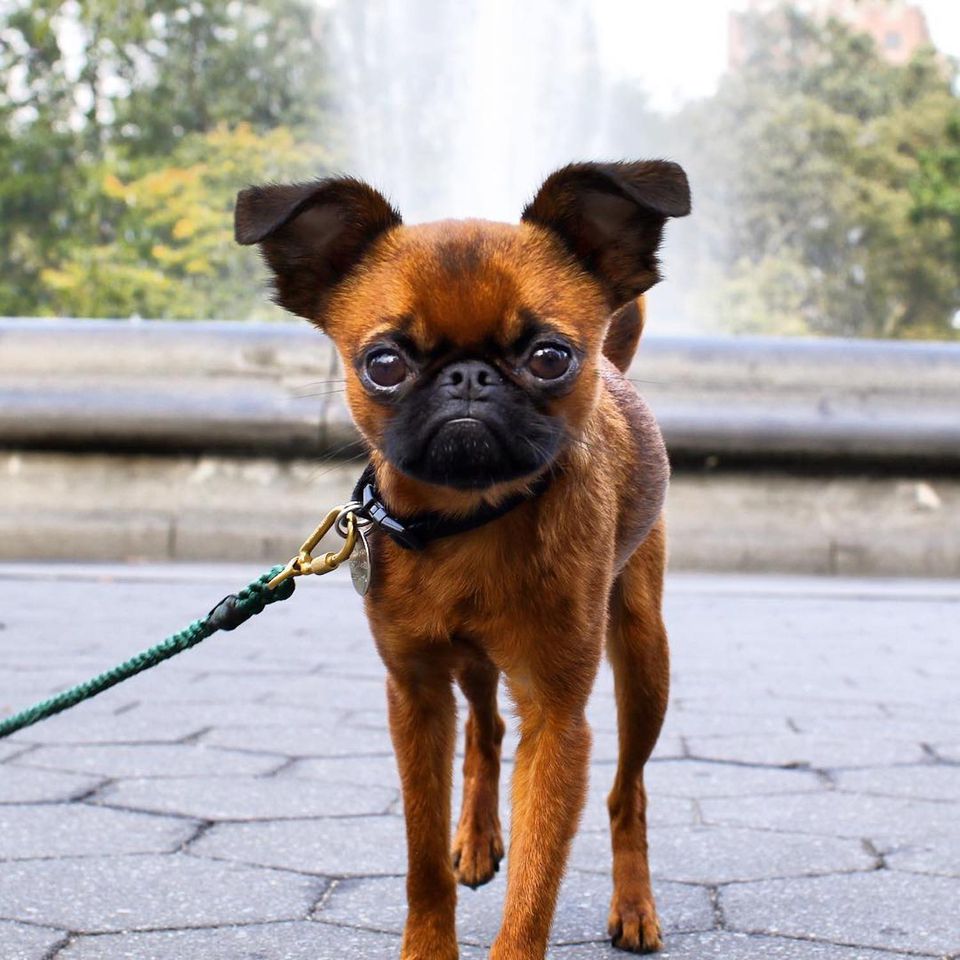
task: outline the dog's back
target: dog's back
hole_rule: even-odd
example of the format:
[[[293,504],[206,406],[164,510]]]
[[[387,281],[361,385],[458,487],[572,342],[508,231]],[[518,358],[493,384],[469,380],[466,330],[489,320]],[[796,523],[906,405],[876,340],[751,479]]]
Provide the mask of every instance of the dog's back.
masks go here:
[[[626,373],[635,354],[645,324],[645,297],[641,295],[624,306],[614,315],[604,341],[603,353],[621,372]]]

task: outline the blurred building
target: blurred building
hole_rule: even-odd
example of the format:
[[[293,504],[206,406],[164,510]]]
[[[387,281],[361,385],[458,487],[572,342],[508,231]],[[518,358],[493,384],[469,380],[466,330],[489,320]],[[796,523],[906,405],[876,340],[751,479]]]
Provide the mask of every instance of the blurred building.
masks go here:
[[[899,0],[793,0],[788,6],[810,16],[824,20],[835,18],[847,24],[854,30],[868,34],[875,40],[879,54],[892,63],[899,65],[907,63],[920,48],[932,43],[924,13],[917,4]],[[729,67],[733,70],[739,69],[751,58],[753,38],[747,22],[751,13],[771,12],[785,5],[783,0],[748,0],[745,11],[731,13],[729,24]]]

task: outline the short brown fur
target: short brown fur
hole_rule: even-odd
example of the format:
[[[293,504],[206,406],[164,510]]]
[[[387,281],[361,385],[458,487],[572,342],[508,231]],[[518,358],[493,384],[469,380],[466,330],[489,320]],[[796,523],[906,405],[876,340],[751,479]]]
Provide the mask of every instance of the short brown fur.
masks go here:
[[[398,325],[422,349],[444,343],[467,352],[489,342],[508,343],[532,313],[571,337],[584,352],[575,387],[554,402],[569,439],[551,466],[552,480],[545,492],[479,529],[435,542],[422,552],[404,550],[378,531],[373,531],[374,578],[365,604],[376,644],[387,670],[389,721],[402,783],[408,842],[408,915],[401,953],[403,960],[454,960],[458,955],[455,927],[456,883],[476,886],[493,879],[504,852],[497,799],[503,722],[497,710],[497,682],[503,677],[519,718],[519,739],[512,788],[512,829],[503,924],[489,955],[496,960],[543,960],[568,851],[585,801],[590,742],[585,710],[605,645],[615,672],[621,758],[609,799],[615,880],[608,927],[615,945],[634,952],[659,949],[660,934],[647,862],[646,806],[642,775],[665,714],[668,688],[667,640],[660,613],[665,550],[662,510],[669,471],[662,440],[650,411],[624,376],[643,327],[643,304],[630,278],[653,272],[655,245],[644,247],[641,267],[626,266],[612,281],[573,241],[549,221],[550,196],[537,195],[541,218],[514,226],[473,221],[378,228],[334,287],[309,295],[298,276],[297,304],[324,302],[322,314],[313,315],[337,344],[349,371],[366,344]],[[424,510],[460,515],[530,486],[531,476],[477,490],[455,490],[414,479],[394,467],[380,449],[389,411],[370,399],[358,377],[347,376],[347,400],[367,444],[384,500],[400,516]],[[450,837],[452,767],[455,748],[455,681],[468,701],[462,807],[456,834]],[[656,215],[640,209],[647,235],[677,210]],[[602,260],[626,261],[607,244]],[[562,176],[564,211],[570,207],[569,183]]]

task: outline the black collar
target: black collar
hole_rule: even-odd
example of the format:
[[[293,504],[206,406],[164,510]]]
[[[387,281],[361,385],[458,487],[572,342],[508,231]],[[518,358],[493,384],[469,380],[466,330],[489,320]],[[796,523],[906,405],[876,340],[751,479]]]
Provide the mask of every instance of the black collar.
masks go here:
[[[361,505],[357,513],[359,518],[369,520],[381,529],[396,543],[404,549],[417,551],[422,550],[433,541],[473,530],[502,517],[521,504],[542,494],[550,484],[551,477],[549,472],[535,482],[527,491],[514,494],[495,506],[486,504],[465,517],[453,518],[436,513],[422,512],[402,519],[394,516],[386,506],[378,489],[373,465],[369,464],[363,472],[354,489],[352,500]]]

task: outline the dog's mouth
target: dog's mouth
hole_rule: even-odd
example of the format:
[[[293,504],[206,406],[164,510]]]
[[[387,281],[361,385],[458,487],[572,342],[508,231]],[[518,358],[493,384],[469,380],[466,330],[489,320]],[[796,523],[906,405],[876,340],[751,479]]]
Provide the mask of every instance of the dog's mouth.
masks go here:
[[[559,451],[563,435],[562,424],[535,411],[519,412],[494,404],[458,404],[455,408],[432,412],[411,406],[392,419],[385,433],[381,449],[389,462],[406,475],[430,484],[468,491],[479,491],[535,475],[553,460]]]
[[[427,448],[436,444],[451,444],[465,446],[471,446],[476,444],[499,443],[499,439],[495,428],[486,421],[474,416],[458,416],[437,424],[428,437],[426,444]]]
[[[430,434],[423,448],[423,455],[417,467],[423,479],[460,489],[481,489],[513,478],[522,473],[512,461],[508,450],[494,427],[484,420],[470,416],[459,416],[440,423]]]
[[[532,474],[542,467],[546,461],[533,453],[541,448],[520,436],[508,437],[502,426],[476,416],[457,415],[434,424],[426,424],[419,443],[407,443],[392,456],[386,451],[389,460],[402,472],[424,482],[466,491],[479,491]]]

